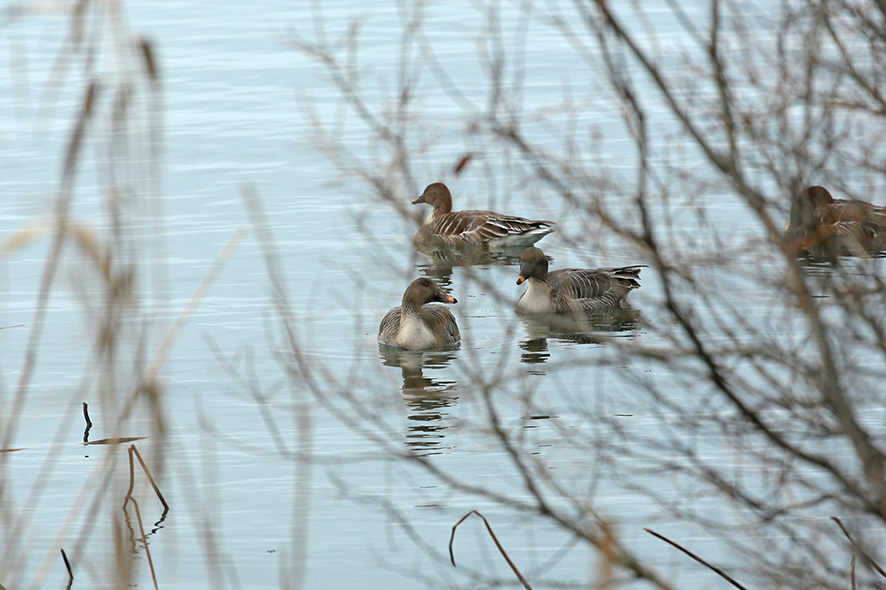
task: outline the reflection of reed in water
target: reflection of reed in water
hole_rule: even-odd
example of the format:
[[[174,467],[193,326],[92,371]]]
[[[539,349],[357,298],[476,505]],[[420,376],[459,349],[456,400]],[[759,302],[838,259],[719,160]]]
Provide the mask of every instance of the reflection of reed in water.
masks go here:
[[[447,426],[444,421],[450,417],[445,409],[454,406],[457,401],[457,385],[455,381],[433,379],[424,375],[424,369],[439,369],[448,366],[455,357],[455,351],[427,352],[412,351],[379,345],[380,356],[385,366],[400,367],[403,380],[401,391],[409,412],[407,416],[409,423],[405,444],[413,450],[422,454],[433,454],[443,448],[442,444]]]

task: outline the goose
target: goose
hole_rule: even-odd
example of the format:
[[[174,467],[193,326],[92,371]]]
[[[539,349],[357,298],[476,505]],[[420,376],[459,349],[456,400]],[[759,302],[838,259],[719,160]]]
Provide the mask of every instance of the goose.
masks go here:
[[[789,217],[784,229],[788,237],[795,240],[799,250],[809,250],[824,246],[832,248],[837,247],[842,251],[879,249],[886,244],[886,207],[876,206],[865,201],[834,199],[828,190],[820,186],[811,186],[799,192],[793,199]]]
[[[520,275],[516,281],[518,285],[528,280],[529,285],[518,301],[515,310],[520,313],[587,313],[613,311],[623,307],[625,299],[630,291],[640,287],[639,276],[642,265],[614,268],[584,269],[567,268],[548,272],[548,259],[539,248],[529,247],[521,255]]]
[[[414,241],[417,246],[428,248],[485,248],[530,246],[555,229],[555,224],[549,221],[529,219],[482,210],[452,211],[452,196],[447,186],[439,181],[427,186],[421,196],[412,201],[412,204],[426,203],[434,208],[414,236]]]
[[[424,305],[430,302],[435,301],[454,304],[458,301],[453,297],[442,292],[434,281],[425,277],[414,280],[405,290],[401,305],[389,310],[383,318],[379,326],[378,341],[383,344],[414,350],[422,350],[452,346],[459,342],[460,334],[454,317],[448,308],[441,305]]]

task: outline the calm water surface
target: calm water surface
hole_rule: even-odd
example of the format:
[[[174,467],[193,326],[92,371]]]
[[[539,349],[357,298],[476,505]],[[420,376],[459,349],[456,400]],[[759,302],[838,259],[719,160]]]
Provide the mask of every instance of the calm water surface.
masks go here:
[[[658,508],[605,483],[618,469],[594,463],[594,455],[556,447],[563,429],[591,429],[586,413],[623,417],[624,426],[642,431],[666,427],[667,418],[625,386],[619,371],[634,361],[593,335],[581,338],[522,321],[511,310],[522,288],[515,285],[517,266],[496,261],[473,267],[437,268],[410,246],[414,226],[339,174],[312,142],[307,103],[326,121],[335,120],[337,95],[318,69],[285,42],[293,29],[310,36],[311,12],[285,3],[139,2],[127,6],[129,25],[154,40],[163,76],[165,132],[162,161],[166,261],[150,268],[162,278],[153,330],[162,335],[233,233],[249,226],[240,186],[251,182],[270,220],[307,359],[336,374],[367,413],[386,424],[367,423],[370,435],[436,459],[441,467],[475,484],[510,492],[520,484],[501,451],[490,447],[477,417],[484,414],[478,370],[499,371],[515,391],[533,395],[498,398],[503,426],[523,434],[570,484],[595,494],[595,506],[614,517],[626,542],[659,566],[683,562],[640,530],[657,519]],[[471,508],[483,511],[523,570],[539,579],[594,580],[594,557],[545,522],[529,523],[488,502],[444,486],[425,472],[404,469],[319,404],[297,410],[309,414],[314,454],[307,498],[294,497],[295,462],[281,454],[295,449],[299,425],[292,411],[293,392],[273,357],[277,349],[272,290],[256,239],[248,233],[175,344],[165,371],[169,442],[160,449],[140,440],[141,452],[166,461],[163,489],[173,509],[149,537],[161,588],[275,587],[292,550],[293,500],[309,511],[307,588],[408,588],[466,582],[444,562],[451,524]],[[115,435],[97,399],[90,399],[90,318],[80,295],[90,289],[81,254],[68,248],[61,267],[33,383],[12,446],[25,448],[6,457],[7,499],[30,517],[17,587],[25,587],[46,560],[49,588],[66,579],[55,549],[88,526],[88,515],[66,521],[109,449],[82,445],[81,401],[89,402],[95,423],[91,440]],[[50,69],[67,24],[62,15],[42,14],[17,21],[3,29],[6,60],[0,91],[4,170],[0,184],[0,226],[3,236],[49,215],[58,183],[64,139],[80,95],[66,86],[47,96]],[[411,278],[431,274],[460,300],[454,308],[465,338],[459,351],[421,355],[379,349],[375,339],[378,319],[399,300]],[[22,363],[49,238],[45,236],[4,257],[0,270],[0,325],[25,327],[0,330],[3,406],[9,408]],[[557,36],[539,27],[531,30],[526,52],[526,110],[556,102],[565,82],[586,93],[583,71]],[[475,46],[483,15],[432,5],[425,16],[441,56],[480,102],[487,93]],[[392,69],[401,18],[392,8],[367,8],[362,50],[368,81]],[[433,94],[421,98],[424,112],[439,113],[436,146],[418,162],[421,184],[439,179],[462,153],[447,125],[459,130],[458,112]],[[519,190],[486,198],[483,182],[468,175],[450,184],[462,208],[496,207],[535,218],[559,215]],[[511,578],[479,526],[468,522],[455,551],[460,566]],[[541,243],[556,267],[638,263],[629,251],[577,251],[554,234]],[[101,230],[102,181],[90,154],[80,174],[72,214]],[[647,321],[656,322],[657,277],[648,271],[632,303]],[[611,136],[601,151],[614,168],[633,169],[635,153],[624,137]],[[76,567],[102,570],[105,542],[85,535]],[[223,357],[248,370],[267,398],[265,407],[225,370]],[[355,11],[349,3],[324,2],[330,36],[340,33]],[[600,328],[606,338],[651,339],[638,322]],[[122,436],[150,436],[150,417],[135,415]],[[145,524],[157,522],[162,509],[146,494],[140,503]],[[415,545],[392,512],[405,518],[436,556]],[[741,212],[725,207],[715,213],[744,232]],[[217,553],[208,558],[200,534],[208,529],[214,533]],[[122,467],[108,497],[123,497],[127,483]],[[139,588],[152,586],[142,557],[137,558]],[[367,147],[356,126],[347,128],[359,156]],[[332,402],[347,418],[360,420],[352,404]],[[479,288],[473,273],[499,288],[498,295]],[[713,431],[706,453],[724,453]],[[759,292],[749,305],[763,310],[768,295]],[[154,227],[133,228],[151,245]],[[538,415],[527,398],[558,413]],[[601,96],[598,124],[603,125],[609,110]],[[503,17],[505,30],[519,19],[507,9]],[[123,445],[112,460],[126,462]],[[665,24],[659,43],[669,40]]]

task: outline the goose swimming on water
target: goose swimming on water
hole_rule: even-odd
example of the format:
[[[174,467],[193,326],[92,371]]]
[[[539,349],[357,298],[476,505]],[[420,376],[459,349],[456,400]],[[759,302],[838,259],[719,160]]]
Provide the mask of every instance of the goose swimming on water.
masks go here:
[[[401,305],[389,310],[383,318],[379,326],[378,342],[413,350],[424,350],[451,346],[459,342],[460,334],[456,321],[449,309],[442,305],[433,304],[425,305],[431,302],[458,303],[455,298],[442,292],[434,281],[425,277],[414,280],[405,290]]]
[[[414,235],[416,245],[431,248],[450,248],[479,247],[488,248],[532,245],[546,235],[554,231],[556,225],[551,221],[535,220],[483,210],[472,210],[452,211],[452,197],[447,185],[438,182],[429,185],[419,197],[412,201],[413,204],[425,203],[432,206],[433,210]]]
[[[877,206],[862,200],[852,200],[834,199],[828,190],[820,186],[810,186],[793,196],[789,217],[785,229],[788,238],[793,239],[798,250],[814,251],[823,250],[827,253],[861,253],[881,250],[886,244],[886,207]]]
[[[629,292],[640,287],[639,276],[642,265],[613,268],[583,269],[567,268],[549,272],[547,258],[539,248],[532,247],[525,250],[521,256],[520,274],[517,280],[518,285],[528,280],[529,285],[518,301],[515,310],[521,313],[587,313],[613,311],[622,307]]]

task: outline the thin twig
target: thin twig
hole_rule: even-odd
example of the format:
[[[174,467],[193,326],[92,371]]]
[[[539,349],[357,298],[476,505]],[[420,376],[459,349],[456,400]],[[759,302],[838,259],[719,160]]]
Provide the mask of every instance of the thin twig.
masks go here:
[[[707,562],[695,554],[675,542],[656,532],[644,527],[645,531],[670,544],[683,552],[692,558],[713,571],[728,581],[734,586],[743,590],[748,590],[719,568]]]
[[[456,530],[459,525],[468,518],[471,514],[475,514],[482,519],[489,533],[497,547],[515,574],[527,590],[531,590],[531,586],[528,582],[522,575],[516,566],[510,558],[496,536],[486,518],[476,510],[472,510],[466,514],[453,526],[449,546],[450,557],[453,566],[456,566],[453,551],[453,544]]]
[[[89,417],[86,401],[82,403],[84,417],[87,425],[86,426],[83,435],[83,443],[89,443],[88,435],[93,425]]]
[[[131,445],[128,450],[129,457],[129,461],[130,481],[128,490],[126,495],[125,495],[123,507],[125,508],[126,503],[131,497],[134,486],[134,470],[133,453],[134,445]]]
[[[69,575],[69,581],[73,581],[74,578],[71,565],[67,557],[64,549],[60,547],[60,551],[66,568]]]
[[[850,574],[851,590],[856,590],[856,577],[855,570],[856,558],[853,554],[850,561]]]
[[[838,525],[853,547],[867,563],[868,563],[882,576],[886,579],[886,571],[882,568],[855,542],[846,528],[838,517],[832,515],[831,519]]]

